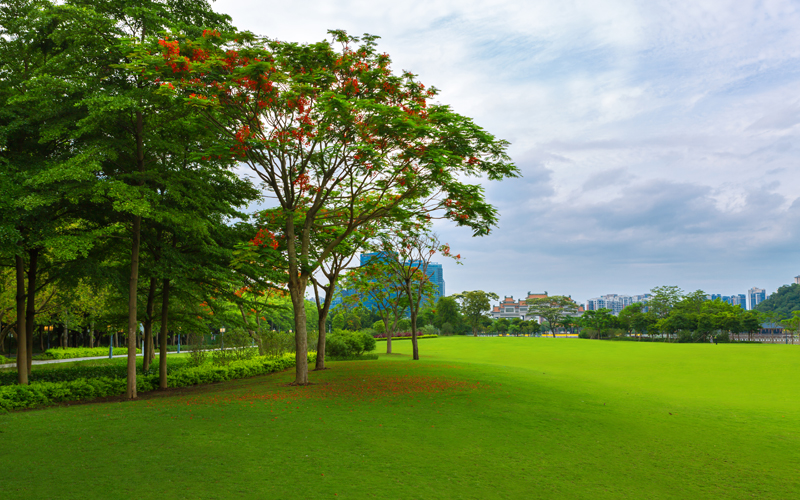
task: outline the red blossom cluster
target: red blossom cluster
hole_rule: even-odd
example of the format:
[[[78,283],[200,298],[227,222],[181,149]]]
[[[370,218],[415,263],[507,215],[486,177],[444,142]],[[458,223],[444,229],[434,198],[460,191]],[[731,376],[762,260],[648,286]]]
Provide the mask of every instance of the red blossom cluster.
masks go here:
[[[274,233],[264,228],[259,229],[259,230],[254,238],[250,240],[250,244],[257,246],[268,246],[274,249],[278,248],[279,244],[275,237]]]

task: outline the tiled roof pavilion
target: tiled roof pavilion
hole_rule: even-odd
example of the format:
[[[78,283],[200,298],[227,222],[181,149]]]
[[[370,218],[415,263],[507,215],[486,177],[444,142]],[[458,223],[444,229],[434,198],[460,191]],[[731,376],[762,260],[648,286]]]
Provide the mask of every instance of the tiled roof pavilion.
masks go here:
[[[496,319],[503,318],[519,318],[527,315],[528,304],[527,303],[527,299],[543,298],[549,297],[546,291],[544,293],[536,294],[528,292],[526,299],[514,300],[513,296],[505,296],[499,305],[493,307],[491,313],[492,318]],[[584,307],[579,305],[578,313],[584,312]]]

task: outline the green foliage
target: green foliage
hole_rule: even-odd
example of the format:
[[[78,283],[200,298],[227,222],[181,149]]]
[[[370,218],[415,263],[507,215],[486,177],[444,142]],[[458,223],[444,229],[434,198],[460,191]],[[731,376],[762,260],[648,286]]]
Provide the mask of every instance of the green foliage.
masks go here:
[[[417,337],[418,339],[431,338],[436,338],[439,336],[435,334],[430,334],[428,335],[418,335]],[[399,340],[409,340],[413,338],[410,336],[403,336],[401,337],[392,337],[392,341]],[[384,338],[377,338],[376,341],[385,341],[388,339]]]
[[[755,309],[760,312],[773,312],[778,313],[781,319],[790,317],[793,311],[800,311],[800,284],[791,284],[782,286],[773,294],[765,300],[758,304]]]
[[[448,334],[452,333],[457,330],[460,325],[464,322],[459,304],[456,296],[442,297],[436,302],[435,309],[434,325],[442,329],[444,334]],[[444,328],[445,323],[450,324],[448,331],[445,333]]]
[[[122,378],[101,377],[83,378],[61,382],[32,382],[29,386],[17,385],[0,386],[0,411],[8,411],[39,406],[66,401],[73,401],[121,395],[126,392],[126,380]],[[295,365],[295,357],[288,354],[277,358],[269,357],[258,357],[233,361],[224,366],[216,366],[207,363],[201,366],[194,366],[168,374],[168,387],[183,387],[249,377],[285,370]],[[137,377],[137,392],[146,392],[158,389],[158,374]],[[308,358],[311,363],[316,359],[316,353],[310,352]]]
[[[60,364],[37,366],[31,372],[29,378],[30,382],[66,382],[81,379],[102,378],[125,379],[127,375],[126,359],[103,360],[103,364],[92,364],[88,362],[73,363],[68,366]],[[169,357],[168,362],[169,371],[175,371],[183,369],[190,365],[190,358],[184,357]],[[17,371],[1,371],[0,376],[0,386],[17,384]],[[137,360],[137,374],[150,374],[142,372],[142,358]],[[157,363],[153,368],[151,372],[157,371]]]
[[[429,324],[421,328],[420,328],[419,332],[421,336],[435,335],[436,334],[436,330],[434,326]]]
[[[380,334],[385,333],[385,325],[383,321],[381,320],[377,320],[379,321],[374,322],[372,326],[372,328],[375,332]]]
[[[42,357],[49,359],[66,359],[90,357],[94,357],[107,356],[109,352],[109,347],[87,348],[79,347],[81,348],[67,348],[63,349],[55,348],[50,349],[42,353]],[[125,347],[113,348],[113,355],[126,355],[129,350]],[[137,348],[136,353],[141,355],[141,350]]]
[[[294,352],[295,348],[295,343],[293,334],[288,331],[268,330],[261,333],[261,340],[265,355],[276,357],[281,356],[286,353]]]
[[[488,316],[491,306],[490,300],[498,300],[499,296],[492,292],[485,292],[481,290],[462,292],[454,297],[461,301],[461,309],[467,322],[472,329],[473,335],[477,335],[479,329],[483,318]],[[458,325],[451,323],[455,329]]]
[[[542,298],[533,298],[527,299],[528,307],[527,315],[530,317],[537,316],[541,317],[546,321],[553,336],[555,336],[555,330],[561,322],[565,316],[575,313],[578,309],[577,304],[569,297],[556,295]]]
[[[345,358],[355,356],[360,356],[364,353],[373,351],[376,346],[376,341],[373,336],[365,332],[355,332],[343,330],[335,330],[327,336],[326,345],[326,356],[341,358]]]

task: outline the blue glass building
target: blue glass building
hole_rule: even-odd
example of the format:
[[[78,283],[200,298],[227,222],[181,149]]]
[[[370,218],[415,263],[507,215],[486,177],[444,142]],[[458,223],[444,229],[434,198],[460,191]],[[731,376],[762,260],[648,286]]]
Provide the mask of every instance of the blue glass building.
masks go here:
[[[432,262],[427,265],[427,274],[434,285],[434,290],[433,297],[423,297],[423,304],[431,299],[434,304],[442,297],[445,296],[445,283],[443,275],[443,265]],[[371,259],[382,258],[382,252],[361,254],[360,259],[360,264],[362,267],[367,265]],[[372,310],[376,308],[375,302],[372,298],[364,297],[361,302],[365,308]],[[355,291],[347,290],[340,290],[341,296],[349,296],[355,293]],[[341,299],[336,299],[332,304],[332,308],[341,303]],[[411,265],[417,264],[419,261],[412,261]]]

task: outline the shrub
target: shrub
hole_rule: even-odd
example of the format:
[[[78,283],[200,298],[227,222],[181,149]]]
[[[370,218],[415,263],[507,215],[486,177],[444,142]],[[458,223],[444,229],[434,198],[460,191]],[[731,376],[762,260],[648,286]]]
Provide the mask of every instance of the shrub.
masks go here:
[[[426,325],[420,329],[418,333],[422,335],[434,335],[436,334],[436,330],[434,326],[429,324],[430,325]]]
[[[295,349],[295,341],[294,336],[291,332],[285,331],[265,330],[261,332],[261,340],[265,354],[269,356],[278,357],[286,353],[293,353]]]
[[[97,377],[81,379],[64,382],[33,382],[29,385],[12,385],[0,387],[0,411],[7,411],[44,405],[52,403],[121,395],[126,393],[126,380],[122,378]],[[295,360],[293,355],[288,354],[278,358],[262,357],[234,361],[226,366],[220,367],[209,364],[177,371],[168,375],[168,387],[182,387],[206,383],[211,383],[281,371],[294,366]],[[137,378],[137,391],[144,392],[155,390],[158,386],[159,379],[158,375],[142,375]],[[308,357],[309,363],[316,362],[316,352],[309,352]]]
[[[194,366],[197,367],[203,365],[209,357],[208,346],[205,345],[205,336],[203,335],[193,333],[188,336],[189,345],[188,350],[190,351],[189,362],[190,366]]]
[[[108,347],[88,348],[84,348],[66,348],[65,349],[55,348],[49,349],[42,354],[42,357],[48,359],[68,359],[86,357],[96,357],[107,356],[109,351]],[[128,351],[126,347],[120,347],[113,350],[114,355],[125,355]],[[142,351],[138,349],[136,351],[139,355]]]
[[[0,356],[0,364],[10,364],[15,362],[14,360],[7,358],[1,355]]]
[[[429,338],[438,338],[438,335],[434,334],[432,335],[418,335],[417,337],[418,339]],[[413,338],[410,336],[401,336],[399,337],[392,337],[392,340],[408,340]],[[386,341],[386,337],[379,337],[374,340],[378,341]]]
[[[369,352],[375,349],[376,345],[375,338],[371,335],[363,331],[359,332],[353,332],[341,330],[335,330],[327,337],[326,344],[326,355],[340,358],[356,356],[360,356],[365,352]]]

